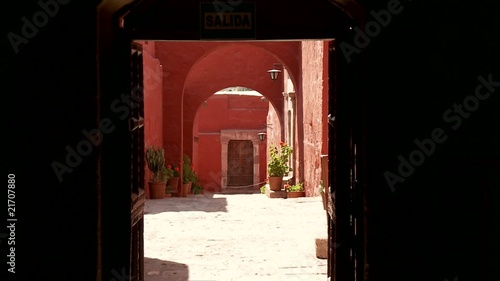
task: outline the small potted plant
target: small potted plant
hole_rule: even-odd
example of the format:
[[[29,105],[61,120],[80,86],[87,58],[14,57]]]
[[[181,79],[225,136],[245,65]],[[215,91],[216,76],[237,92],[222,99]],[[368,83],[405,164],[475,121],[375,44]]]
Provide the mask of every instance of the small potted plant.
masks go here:
[[[179,194],[178,188],[179,176],[179,167],[174,166],[170,165],[167,165],[166,168],[167,169],[169,170],[169,173],[171,176],[168,180],[166,185],[168,189],[169,189],[171,193]]]
[[[183,155],[183,179],[182,183],[183,183],[181,191],[181,197],[185,197],[190,193],[193,181],[195,181],[195,175],[193,170],[194,168],[194,164],[192,164],[191,160],[187,155]]]
[[[170,185],[169,187],[168,182],[173,176],[174,172],[171,168],[171,167],[166,166],[168,167],[163,166],[161,174],[162,174],[162,181],[166,181],[164,182],[168,184],[165,185],[165,196],[163,197],[171,197],[171,195],[172,197]]]
[[[285,185],[285,189],[287,192],[287,198],[294,198],[301,197],[305,197],[305,193],[303,185],[303,183],[299,183],[297,184],[291,185],[287,184]]]
[[[195,174],[196,178],[196,181],[193,182],[191,187],[193,195],[194,194],[202,194],[203,192],[203,186],[201,182]]]
[[[164,169],[164,152],[163,148],[159,147],[156,149],[152,146],[147,148],[146,153],[146,160],[148,168],[151,172],[152,176],[149,182],[148,181],[150,192],[150,199],[160,199],[165,197],[165,192],[166,180],[164,180],[164,176],[162,172]]]
[[[270,190],[277,191],[281,190],[283,186],[283,177],[289,173],[290,169],[288,165],[290,155],[293,153],[293,149],[284,142],[280,142],[280,148],[275,147],[271,147],[269,150],[270,159],[268,164],[269,186]]]

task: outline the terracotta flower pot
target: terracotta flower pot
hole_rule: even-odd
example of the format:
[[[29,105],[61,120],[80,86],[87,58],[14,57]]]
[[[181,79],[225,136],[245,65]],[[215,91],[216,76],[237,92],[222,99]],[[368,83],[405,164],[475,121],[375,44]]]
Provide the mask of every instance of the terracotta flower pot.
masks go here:
[[[292,198],[305,197],[305,191],[296,191],[292,192],[287,192],[287,198]]]
[[[183,184],[182,183],[181,197],[187,197],[187,196],[191,191],[191,187],[192,183],[190,181],[189,183]]]
[[[179,177],[171,177],[167,182],[167,186],[171,187],[170,188],[170,192],[174,194],[178,194],[180,193],[178,187]]]
[[[282,189],[283,185],[283,177],[268,177],[269,185],[270,190],[275,191],[279,191]]]
[[[165,194],[166,182],[162,181],[154,182],[150,181],[149,184],[150,194],[150,198],[153,199],[161,199],[165,197]]]

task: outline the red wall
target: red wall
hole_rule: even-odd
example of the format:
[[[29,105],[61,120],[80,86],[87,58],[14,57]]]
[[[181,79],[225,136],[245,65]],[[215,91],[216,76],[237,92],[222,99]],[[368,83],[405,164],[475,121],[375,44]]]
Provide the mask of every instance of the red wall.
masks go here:
[[[321,41],[302,41],[302,91],[299,104],[302,103],[302,115],[303,125],[298,127],[303,129],[303,140],[297,140],[302,143],[303,155],[302,169],[303,173],[298,180],[303,181],[307,196],[314,196],[319,195],[317,188],[319,186],[321,178],[321,163],[320,156],[327,153],[327,126],[325,121],[327,116],[328,94],[327,82],[328,72],[328,43]]]
[[[279,147],[280,142],[283,140],[281,132],[282,132],[282,128],[278,114],[277,110],[272,106],[270,106],[269,109],[267,117],[267,124],[269,124],[269,127],[267,127],[267,146],[266,155],[269,150],[270,147]],[[267,162],[267,157],[270,155],[267,155],[266,159]],[[266,162],[266,167],[267,167],[267,163]],[[267,169],[266,170],[266,175],[267,173]]]
[[[197,146],[198,156],[198,162],[195,164],[200,178],[206,190],[217,191],[221,191],[221,149],[220,134],[221,130],[263,130],[263,124],[265,124],[269,106],[268,101],[262,101],[260,96],[230,95],[214,95],[206,100],[206,106],[201,106],[198,112],[195,124],[197,124],[199,141]],[[264,142],[260,147],[259,155],[260,171],[260,177],[259,181],[263,182],[266,176],[266,147]]]
[[[144,119],[145,149],[150,146],[163,147],[163,120],[162,115],[163,91],[163,85],[162,68],[159,60],[155,57],[156,53],[155,48],[155,42],[142,42],[143,50],[144,85]],[[146,194],[149,198],[149,191],[147,183],[151,177],[151,174],[146,164],[145,169],[145,185]]]

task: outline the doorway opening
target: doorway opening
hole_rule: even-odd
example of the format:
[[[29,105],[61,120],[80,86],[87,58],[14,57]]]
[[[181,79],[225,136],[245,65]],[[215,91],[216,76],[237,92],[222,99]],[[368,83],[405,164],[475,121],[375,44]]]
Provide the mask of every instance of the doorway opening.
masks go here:
[[[254,182],[254,149],[253,144],[251,140],[230,140],[228,143],[227,168],[228,166],[227,175],[228,173],[227,187],[242,187],[253,186]]]
[[[287,184],[304,184],[307,196],[317,203],[317,212],[322,210],[321,198],[318,190],[321,180],[321,155],[328,154],[328,126],[327,122],[329,89],[328,72],[330,39],[309,41],[226,42],[136,41],[143,46],[144,67],[145,71],[143,75],[149,83],[144,82],[146,144],[156,142],[165,147],[166,162],[176,164],[181,153],[189,156],[206,192],[215,199],[225,199],[212,202],[205,198],[197,201],[205,207],[198,209],[210,217],[210,205],[229,200],[218,196],[218,192],[234,194],[240,192],[235,190],[244,187],[254,188],[259,200],[267,199],[273,204],[272,200],[283,200],[269,198],[259,192],[267,177],[267,160],[269,148],[279,146],[284,143],[293,147],[294,153],[289,160],[288,166],[293,168],[285,177]],[[220,94],[221,90],[235,85],[252,90],[260,94]],[[317,260],[318,265],[310,266],[321,276],[327,276],[327,260]],[[323,215],[310,219],[311,223],[317,222],[327,237],[327,229]],[[297,263],[307,262],[304,253],[289,250],[289,254],[297,257]],[[268,71],[272,68],[280,68],[280,74],[277,80],[271,79]],[[146,238],[157,233],[150,233],[147,220],[144,230]],[[309,237],[313,246],[309,250],[310,255],[315,256],[314,238]],[[155,259],[161,258],[149,253],[146,244],[145,257]],[[169,204],[178,198],[164,199],[166,206],[176,209]],[[297,211],[307,212],[303,205],[296,205]],[[173,262],[190,264],[182,260],[168,260]],[[200,248],[209,244],[199,240]],[[150,128],[156,124],[157,129],[148,131],[148,123]],[[207,241],[215,238],[206,233]],[[259,139],[259,133],[265,133],[265,138]],[[182,250],[181,243],[172,246]],[[300,231],[289,227],[288,232]],[[223,221],[214,220],[211,222],[224,224]],[[196,195],[186,200],[196,200]],[[282,227],[277,220],[275,227]],[[191,219],[190,213],[184,214]],[[151,120],[160,120],[155,124]],[[151,214],[145,214],[148,220]],[[307,217],[310,213],[301,215]]]
[[[273,105],[260,93],[252,89],[241,86],[234,86],[216,92],[202,103],[197,110],[193,128],[193,158],[198,164],[196,168],[203,184],[204,190],[210,192],[255,193],[260,192],[259,188],[265,182],[266,174],[266,142],[258,139],[259,134],[266,131],[263,125],[267,122],[267,118],[270,109]],[[237,142],[247,143],[245,147],[234,144]]]
[[[332,38],[349,38],[357,10],[340,8],[327,1],[313,5],[285,5],[281,3],[259,1],[259,28],[251,40],[202,41],[196,18],[199,3],[163,1],[136,1],[130,4],[100,5],[99,12],[100,93],[103,113],[115,110],[107,107],[119,94],[130,92],[128,67],[130,62],[125,60],[129,54],[130,42],[137,40],[142,41],[144,68],[154,70],[144,73],[144,105],[145,113],[143,126],[145,143],[156,143],[175,153],[165,155],[167,163],[181,164],[183,154],[191,156],[195,166],[199,163],[193,143],[197,140],[193,133],[197,108],[206,99],[205,95],[228,86],[242,84],[259,91],[273,104],[276,112],[265,123],[267,146],[285,141],[294,147],[293,177],[287,180],[298,182],[304,181],[308,198],[317,194],[317,186],[309,179],[320,179],[320,158],[338,140],[342,140],[342,146],[333,151],[335,164],[340,159],[343,166],[349,166],[349,149],[345,141],[351,126],[347,110],[350,100],[347,94],[352,87],[350,83],[341,84],[343,114],[337,114],[333,105],[333,83],[337,72],[333,57],[336,45]],[[121,227],[111,228],[107,222],[116,221],[116,217],[108,216],[103,218],[102,228],[103,244],[112,245],[103,251],[104,279],[111,279],[111,269],[124,267],[124,272],[133,272],[128,269],[137,268],[133,277],[142,280],[144,276],[143,268],[138,266],[143,248],[139,238],[132,243],[130,239],[142,230],[134,225],[143,223],[142,211],[145,200],[144,194],[132,194],[132,201],[122,200],[121,208],[112,214],[119,214]],[[351,263],[353,248],[347,242],[353,240],[346,226],[346,218],[349,211],[349,195],[337,193],[337,198],[346,204],[338,206],[337,222],[345,229],[340,240],[329,239],[329,257],[338,252],[335,261],[343,272],[349,274],[352,269],[341,265]],[[284,90],[285,84],[270,79],[267,71],[276,66],[284,73],[288,72],[296,87],[294,91]],[[119,127],[123,142],[121,146],[107,146],[106,155],[129,153],[126,129]],[[104,162],[103,186],[118,186],[110,180],[109,174],[128,172],[123,169],[114,169],[113,162]],[[330,112],[340,123],[341,134],[333,134],[325,123]],[[121,192],[119,197],[103,187],[102,192],[107,196],[102,202],[105,210],[110,198],[122,198],[130,196],[129,191],[115,190]],[[175,65],[163,62],[176,57],[195,58],[193,62]],[[343,169],[333,170],[331,164],[329,168],[336,180],[349,178]],[[116,259],[115,247],[136,256]],[[258,59],[256,50],[271,48],[266,60]],[[286,59],[287,51],[282,45],[293,44],[294,59]],[[322,88],[321,99],[315,99],[309,93]],[[278,20],[272,12],[279,10],[287,15]],[[336,240],[344,246],[339,250],[331,248]],[[154,117],[148,107],[159,109],[160,114]],[[339,72],[345,76],[351,73],[350,68],[346,67]],[[284,112],[285,102],[295,109]],[[291,124],[292,131],[285,131],[283,124]],[[328,264],[328,276],[332,275],[333,265]],[[265,82],[273,84],[267,84],[268,90],[258,88]],[[243,45],[249,47],[244,53],[238,49]],[[244,83],[234,80],[235,77],[245,79]],[[331,212],[329,220],[330,230],[333,223]],[[156,130],[163,133],[151,138]],[[207,52],[209,48],[216,50],[225,52]],[[248,75],[256,69],[259,75]],[[199,44],[194,48],[189,48],[188,44]],[[170,49],[164,44],[175,43]],[[314,153],[319,147],[323,153]],[[205,205],[205,210],[211,210],[209,205]],[[167,11],[173,16],[164,16]],[[310,54],[305,57],[296,54]],[[252,60],[242,60],[246,57]],[[283,120],[289,116],[289,121]]]

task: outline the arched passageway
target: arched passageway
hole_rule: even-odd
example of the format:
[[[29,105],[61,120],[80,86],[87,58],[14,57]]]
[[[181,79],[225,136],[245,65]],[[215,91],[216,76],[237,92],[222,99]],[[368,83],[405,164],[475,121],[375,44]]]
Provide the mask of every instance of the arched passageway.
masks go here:
[[[210,56],[207,48],[193,48],[187,51],[190,42],[184,41],[176,45],[172,50],[166,41],[155,42],[146,48],[149,52],[153,53],[163,78],[162,89],[162,121],[165,132],[157,141],[165,147],[177,152],[167,156],[167,161],[180,163],[183,153],[192,153],[190,129],[186,132],[186,128],[193,127],[197,106],[203,102],[205,98],[218,89],[237,84],[244,84],[268,95],[255,81],[265,80],[277,90],[277,95],[280,99],[284,98],[297,108],[296,128],[305,125],[312,129],[315,125],[314,119],[319,117],[320,122],[327,122],[321,116],[325,116],[329,108],[325,98],[333,93],[328,92],[330,82],[326,78],[331,77],[328,69],[329,61],[328,56],[333,50],[333,43],[323,42],[318,44],[296,43],[301,39],[330,39],[347,34],[352,21],[342,10],[327,2],[318,0],[317,5],[310,3],[304,8],[290,7],[285,21],[279,21],[278,26],[292,20],[295,15],[304,15],[308,9],[314,16],[304,25],[290,30],[285,28],[278,32],[263,28],[257,31],[257,40],[250,45],[271,44],[271,42],[258,41],[265,39],[295,39],[295,41],[272,42],[272,44],[296,44],[297,54],[307,51],[317,51],[321,56],[296,57],[289,61],[282,57],[285,53],[277,52],[272,55],[267,54],[270,60],[253,80],[224,82],[221,78],[213,77],[220,84],[200,95],[193,90],[203,85],[196,85],[207,75],[213,75],[209,67],[198,73],[194,67],[197,62],[213,63],[217,51]],[[149,40],[171,40],[178,36],[186,40],[193,40],[192,34],[189,30],[193,21],[185,21],[187,29],[166,31],[163,27],[178,25],[190,17],[183,12],[190,9],[178,9],[184,5],[191,6],[192,2],[178,3],[172,7],[172,2],[143,1],[137,5],[130,5],[112,16],[126,33],[117,32],[118,42],[110,48],[118,50],[115,54],[123,59],[128,52],[127,44],[130,39]],[[290,76],[297,83],[296,92],[283,94],[283,90],[268,80],[266,71],[276,62],[283,64],[290,72]],[[302,84],[299,80],[304,72],[309,72],[316,84],[312,83],[307,87],[307,91],[319,88],[320,104],[317,116],[304,111],[302,104],[304,98]],[[132,230],[134,245],[131,249],[132,259],[131,270],[132,274],[140,274],[140,244],[134,242],[141,242],[141,221],[140,217],[135,217]],[[140,210],[143,197],[140,189],[138,193],[132,193],[132,210]],[[187,54],[184,58],[187,62],[174,66],[166,62],[181,53]],[[305,161],[306,150],[300,146],[301,141],[295,143],[298,155],[297,162]],[[262,13],[259,23],[277,23],[274,15]],[[268,7],[272,10],[282,6],[278,3],[263,2],[259,3],[259,9]],[[161,11],[177,8],[179,13],[172,17],[161,17]],[[281,111],[283,101],[275,102],[276,95],[269,95],[269,100]],[[296,139],[305,139],[304,131],[297,129]],[[106,258],[104,262],[108,265],[116,264],[120,262]],[[168,118],[169,114],[176,114],[183,117],[177,120]],[[304,178],[304,171],[297,169],[298,178]],[[126,72],[118,71],[115,76],[124,78]],[[313,61],[314,70],[303,67]],[[234,72],[252,65],[247,63],[238,69],[233,69]],[[279,112],[280,123],[283,123],[284,112]],[[119,69],[123,62],[109,68]],[[218,42],[204,42],[208,46]],[[311,170],[317,169],[316,165],[310,165]],[[109,241],[109,230],[104,240]],[[321,132],[319,140],[327,135]],[[104,5],[102,10],[113,9]],[[237,44],[248,44],[248,42],[233,42]],[[328,147],[325,142],[318,147]],[[128,86],[124,79],[120,84]],[[318,146],[311,141],[310,147]],[[261,61],[255,60],[254,67]],[[107,215],[105,220],[108,221],[111,217]],[[106,164],[102,169],[108,169]],[[106,50],[105,46],[99,50]],[[119,213],[116,209],[113,213]],[[183,13],[186,17],[182,18]]]

